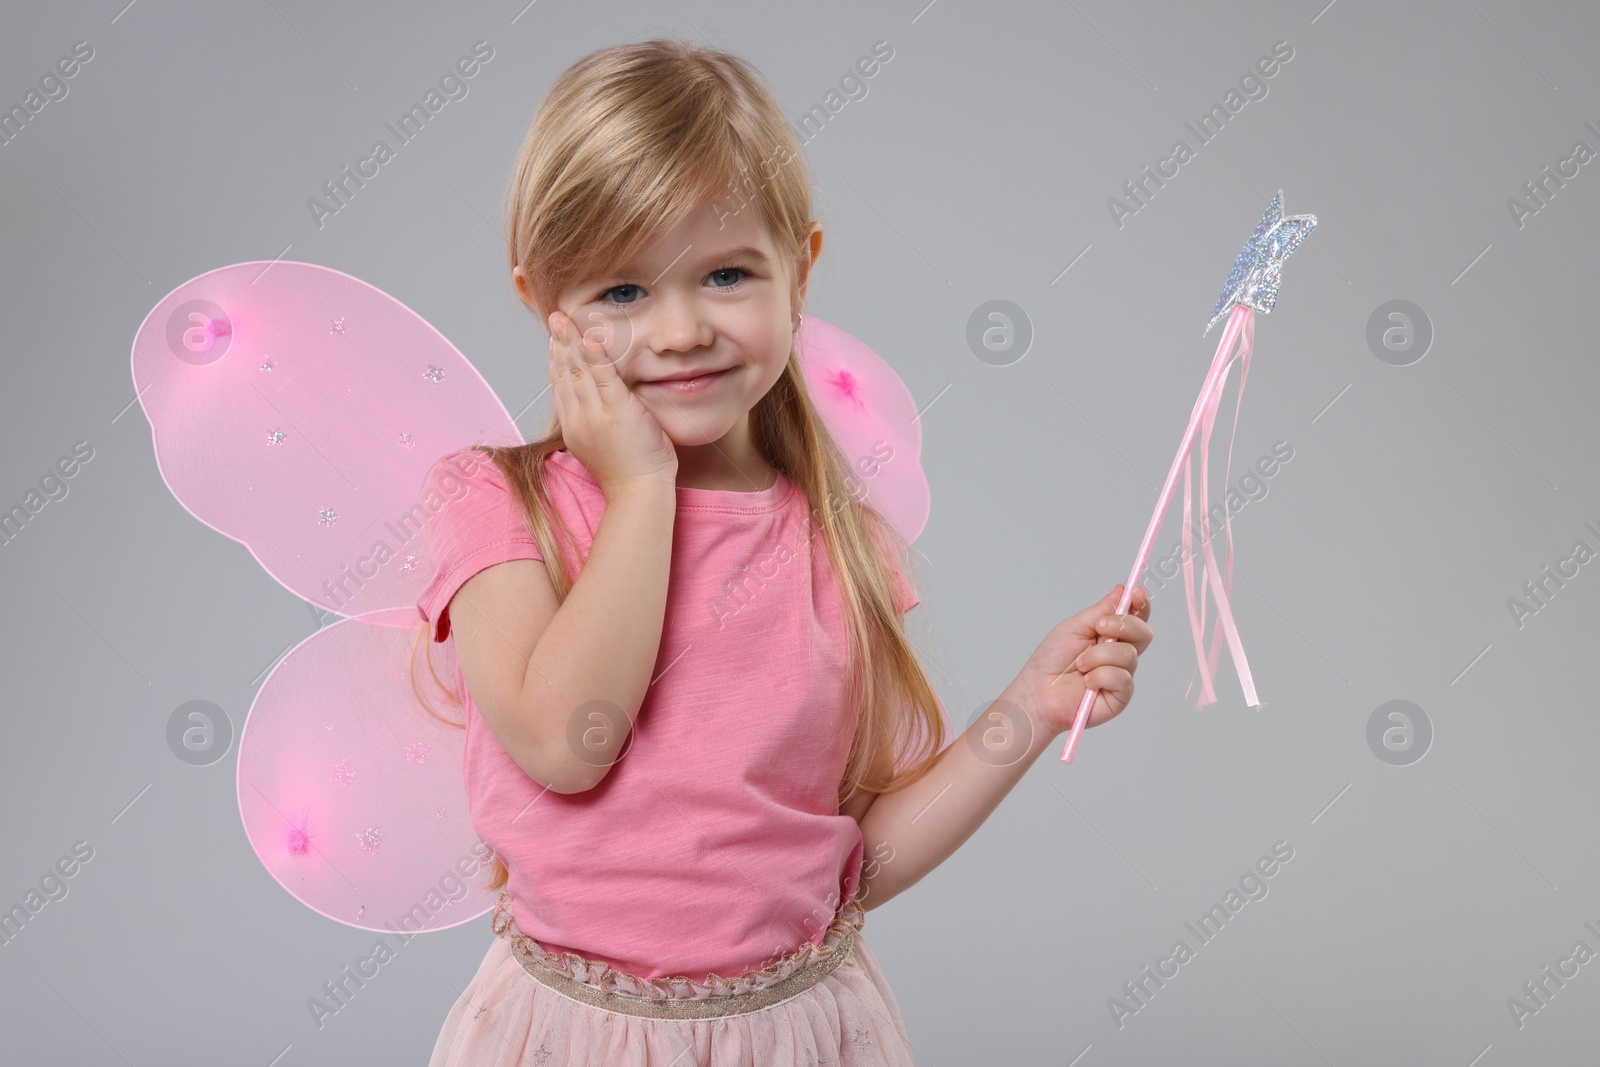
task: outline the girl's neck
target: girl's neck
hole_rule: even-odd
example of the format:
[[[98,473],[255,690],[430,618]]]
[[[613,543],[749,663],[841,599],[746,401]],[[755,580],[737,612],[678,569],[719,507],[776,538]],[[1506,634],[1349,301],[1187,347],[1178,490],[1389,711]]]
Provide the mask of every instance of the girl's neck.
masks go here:
[[[676,481],[677,487],[736,492],[757,492],[773,486],[777,473],[754,446],[747,434],[741,435],[734,431],[718,441],[702,445],[675,445],[679,467]]]

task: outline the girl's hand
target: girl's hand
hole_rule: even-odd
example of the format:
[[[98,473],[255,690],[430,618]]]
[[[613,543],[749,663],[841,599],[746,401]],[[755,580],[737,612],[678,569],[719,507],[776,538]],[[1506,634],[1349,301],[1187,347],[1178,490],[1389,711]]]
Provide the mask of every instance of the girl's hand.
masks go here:
[[[592,331],[580,333],[575,322],[562,311],[550,314],[550,370],[554,407],[566,448],[596,478],[607,498],[627,485],[658,482],[674,487],[678,466],[677,455],[671,440],[648,409],[620,378],[614,359]]]
[[[1143,587],[1136,587],[1128,615],[1114,615],[1124,587],[1120,582],[1098,603],[1059,623],[1044,639],[1026,663],[1018,679],[1028,711],[1037,728],[1059,735],[1070,730],[1086,689],[1098,689],[1085,728],[1096,726],[1113,718],[1128,706],[1134,691],[1133,674],[1137,670],[1138,658],[1153,641],[1153,631],[1147,621],[1150,613],[1150,599]],[[1103,637],[1114,637],[1115,641],[1103,642]]]

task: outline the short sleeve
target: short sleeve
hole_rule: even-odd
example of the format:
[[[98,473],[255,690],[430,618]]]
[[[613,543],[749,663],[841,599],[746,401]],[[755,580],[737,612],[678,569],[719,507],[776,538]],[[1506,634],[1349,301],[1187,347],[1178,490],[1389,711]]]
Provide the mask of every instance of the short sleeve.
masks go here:
[[[922,602],[920,596],[906,578],[897,559],[895,560],[894,578],[896,585],[896,599],[897,609],[902,615]]]
[[[426,475],[420,502],[425,524],[426,543],[434,571],[416,604],[423,621],[429,624],[432,642],[443,642],[450,633],[449,604],[456,592],[474,575],[495,564],[520,559],[540,560],[544,559],[527,525],[522,505],[496,464],[484,454],[470,449],[450,454],[437,462]]]

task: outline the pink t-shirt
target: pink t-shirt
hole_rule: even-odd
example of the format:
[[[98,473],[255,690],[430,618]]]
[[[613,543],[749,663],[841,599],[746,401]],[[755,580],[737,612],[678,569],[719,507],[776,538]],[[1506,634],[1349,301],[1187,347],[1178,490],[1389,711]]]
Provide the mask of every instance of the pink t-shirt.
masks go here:
[[[736,975],[810,942],[819,943],[838,905],[858,891],[864,843],[856,821],[838,810],[837,794],[856,723],[844,700],[844,633],[833,569],[803,491],[780,474],[771,488],[752,492],[678,488],[664,627],[650,686],[621,757],[595,789],[568,796],[545,789],[513,762],[466,695],[465,781],[475,830],[507,865],[516,926],[549,950],[575,952],[642,977]],[[448,601],[471,576],[502,561],[541,558],[514,494],[493,462],[459,451],[435,464],[427,484],[448,502],[428,523],[427,537],[435,571],[417,606],[437,642],[449,635]],[[575,456],[557,451],[545,466],[549,495],[587,556],[606,504],[602,491]],[[921,601],[897,570],[899,607],[906,611]],[[562,543],[575,579],[582,562]]]

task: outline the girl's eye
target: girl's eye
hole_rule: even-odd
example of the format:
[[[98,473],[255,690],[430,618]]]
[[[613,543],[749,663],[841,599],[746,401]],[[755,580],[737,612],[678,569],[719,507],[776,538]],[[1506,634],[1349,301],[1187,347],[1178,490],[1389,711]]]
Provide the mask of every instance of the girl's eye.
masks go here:
[[[630,283],[614,287],[601,294],[599,299],[601,303],[618,307],[624,307],[636,302],[641,287]],[[742,267],[722,267],[711,272],[707,278],[721,276],[736,275],[729,284],[712,286],[722,291],[731,291],[738,288],[752,272]],[[612,294],[627,294],[631,299],[618,299]]]
[[[730,285],[716,287],[726,289],[732,289],[737,287],[743,280],[744,276],[751,273],[743,268],[735,267],[724,267],[712,272],[712,276],[720,275],[735,274],[739,275]]]
[[[636,290],[640,287],[630,284],[623,285],[614,287],[601,295],[601,302],[621,306],[625,306],[634,302],[632,299],[626,300],[618,300],[613,298],[612,294],[630,290]]]

